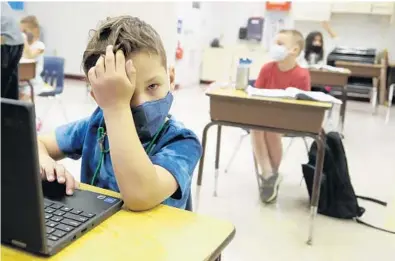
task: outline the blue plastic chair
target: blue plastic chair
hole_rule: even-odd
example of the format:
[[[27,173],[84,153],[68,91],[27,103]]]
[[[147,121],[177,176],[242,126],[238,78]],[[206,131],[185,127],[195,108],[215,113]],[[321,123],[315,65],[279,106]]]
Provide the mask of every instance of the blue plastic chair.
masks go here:
[[[39,96],[44,97],[53,97],[62,93],[64,88],[64,58],[47,56],[45,57],[44,58],[44,66],[43,71],[41,75],[44,81],[45,82],[50,85],[54,88],[54,90],[40,93]]]
[[[64,118],[67,120],[67,116],[62,102],[59,96],[63,93],[64,87],[64,67],[65,59],[60,57],[48,56],[44,56],[44,66],[43,71],[41,75],[45,83],[46,83],[53,87],[53,90],[47,91],[42,92],[37,95],[41,97],[51,98],[55,99],[61,107]],[[45,111],[49,112],[49,109]],[[53,105],[51,103],[51,108]]]

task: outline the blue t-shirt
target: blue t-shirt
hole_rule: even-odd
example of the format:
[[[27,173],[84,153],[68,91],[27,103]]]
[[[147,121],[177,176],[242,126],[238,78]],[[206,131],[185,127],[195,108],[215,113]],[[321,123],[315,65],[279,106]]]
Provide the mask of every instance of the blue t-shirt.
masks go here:
[[[181,124],[170,117],[166,128],[155,143],[152,151],[149,156],[152,163],[162,167],[169,171],[175,178],[179,186],[178,190],[169,198],[164,201],[163,204],[183,209],[185,209],[187,201],[190,195],[191,183],[193,172],[202,152],[202,147],[196,135]],[[97,130],[104,121],[101,109],[97,108],[93,114],[88,118],[61,126],[56,129],[56,137],[58,145],[61,150],[66,156],[74,159],[78,159],[82,157],[81,170],[81,182],[90,184],[101,157],[101,152],[97,138]],[[110,153],[106,153],[103,162],[102,166],[95,180],[95,186],[119,192],[110,157]],[[106,137],[104,143],[104,148],[109,149],[108,137]],[[146,150],[150,142],[144,142],[143,146]]]

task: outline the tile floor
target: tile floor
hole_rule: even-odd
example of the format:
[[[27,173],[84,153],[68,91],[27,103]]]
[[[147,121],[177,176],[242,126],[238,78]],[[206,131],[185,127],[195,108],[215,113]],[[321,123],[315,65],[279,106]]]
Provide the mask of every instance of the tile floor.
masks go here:
[[[313,246],[306,246],[308,223],[308,195],[304,183],[300,184],[302,175],[300,164],[306,162],[307,158],[302,139],[296,139],[285,156],[281,168],[284,178],[277,203],[267,207],[259,201],[256,180],[254,175],[250,141],[247,137],[243,142],[228,172],[224,174],[224,170],[240,136],[245,133],[239,129],[223,128],[221,159],[221,170],[218,189],[218,197],[213,197],[215,141],[215,127],[209,133],[205,168],[198,209],[199,213],[229,220],[236,225],[236,236],[224,252],[223,257],[224,261],[264,260],[275,261],[290,260],[317,261],[329,261],[356,260],[360,261],[377,260],[386,261],[395,260],[395,236],[368,228],[351,221],[338,220],[319,215],[316,221],[315,242]],[[347,110],[344,144],[347,152],[350,172],[355,190],[359,194],[378,198],[390,202],[389,206],[385,208],[369,203],[360,202],[367,210],[363,219],[395,231],[395,108],[393,106],[389,123],[385,123],[386,108],[380,108],[378,115],[372,116],[368,103],[350,101]],[[175,94],[175,101],[172,108],[172,114],[201,137],[202,131],[209,118],[208,98],[204,94],[204,88],[197,86],[179,90]],[[67,80],[62,100],[69,121],[89,116],[96,104],[87,96],[84,84],[80,82]],[[49,100],[37,99],[37,114],[42,116],[46,112],[42,133],[50,130],[64,122],[61,109],[57,104],[50,108]],[[79,179],[80,164],[78,161],[64,160],[64,165]],[[288,145],[290,139],[284,139],[284,148]],[[195,195],[196,188],[194,179],[193,191]]]

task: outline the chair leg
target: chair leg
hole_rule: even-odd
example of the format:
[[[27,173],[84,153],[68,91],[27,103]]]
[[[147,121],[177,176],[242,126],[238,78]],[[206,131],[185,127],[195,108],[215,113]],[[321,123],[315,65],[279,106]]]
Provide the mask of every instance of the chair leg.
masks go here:
[[[239,141],[236,146],[230,159],[228,163],[226,168],[225,169],[225,173],[227,173],[229,171],[230,167],[233,162],[233,161],[237,154],[244,139],[245,138],[250,134],[248,133],[243,135],[242,135],[239,140]]]
[[[283,155],[284,155],[283,157],[284,159],[289,150],[294,140],[294,138],[291,138],[291,139],[288,145],[284,151]]]
[[[68,119],[67,114],[63,105],[63,102],[59,96],[55,96],[55,98],[60,106],[63,116],[66,121],[67,123],[68,121]]]
[[[389,122],[390,112],[391,110],[393,97],[394,93],[395,83],[393,84],[391,84],[389,88],[388,97],[388,105],[386,119],[385,123],[388,123]]]
[[[37,118],[38,116],[41,120],[43,126],[44,124],[44,123],[48,115],[48,114],[51,110],[54,104],[53,101],[50,101],[50,104],[47,106],[46,107],[44,111],[43,110],[43,115],[36,115]],[[51,98],[47,99],[50,100],[51,100]]]
[[[376,114],[377,110],[377,87],[373,87],[371,91],[371,97],[370,99],[372,107],[372,113],[375,114]]]
[[[306,137],[301,138],[303,139],[306,150],[307,153],[309,153],[309,148],[308,143]]]

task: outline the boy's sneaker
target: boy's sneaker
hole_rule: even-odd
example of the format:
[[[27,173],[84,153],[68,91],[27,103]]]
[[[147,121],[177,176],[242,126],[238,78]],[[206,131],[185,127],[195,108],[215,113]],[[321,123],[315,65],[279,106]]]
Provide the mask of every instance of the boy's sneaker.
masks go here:
[[[278,190],[281,180],[281,176],[278,174],[273,174],[272,176],[267,179],[263,178],[260,174],[259,176],[260,180],[260,195],[262,202],[267,203],[269,203],[275,200],[277,196]]]

